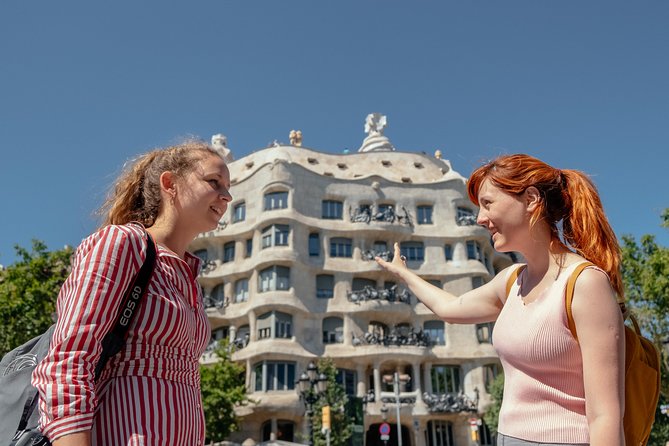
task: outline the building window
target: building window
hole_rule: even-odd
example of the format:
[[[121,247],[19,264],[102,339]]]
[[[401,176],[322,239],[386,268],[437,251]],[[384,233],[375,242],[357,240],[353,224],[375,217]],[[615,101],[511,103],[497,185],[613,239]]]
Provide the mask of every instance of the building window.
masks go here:
[[[234,343],[238,345],[246,346],[250,337],[250,329],[249,325],[241,325],[236,331]]]
[[[400,248],[401,254],[405,256],[408,261],[424,261],[424,246],[422,242],[404,242],[400,244]]]
[[[246,257],[250,257],[252,256],[253,248],[253,239],[251,238],[246,240],[246,250],[245,255]]]
[[[476,330],[477,338],[479,343],[492,343],[492,334],[494,326],[494,322],[484,323],[476,324]]]
[[[486,392],[490,393],[492,384],[497,377],[503,373],[502,369],[500,365],[495,363],[496,364],[490,364],[484,365],[483,369],[484,377],[484,385]]]
[[[319,233],[310,233],[309,236],[309,247],[308,245],[309,252],[309,256],[313,257],[317,257],[320,256],[320,240]]]
[[[327,317],[329,318],[324,318],[322,323],[323,329],[323,343],[326,344],[339,343],[343,343],[343,320],[338,317]]]
[[[233,211],[232,222],[234,223],[238,222],[243,221],[245,220],[246,212],[246,206],[245,202],[241,202],[241,203],[235,205]]]
[[[352,257],[352,240],[348,238],[333,238],[330,242],[330,257]]]
[[[482,286],[485,282],[482,276],[474,276],[471,278],[472,282],[472,289],[478,288],[478,287]]]
[[[316,298],[332,298],[334,295],[334,276],[332,275],[322,274],[324,275],[317,275],[316,280]]]
[[[475,212],[468,208],[462,207],[458,207],[456,213],[456,223],[461,226],[476,225],[476,220],[477,218]]]
[[[219,341],[223,339],[227,339],[229,336],[229,327],[225,326],[212,330],[211,340],[215,341]]]
[[[220,283],[214,287],[211,293],[211,298],[213,302],[211,302],[215,305],[220,305],[224,303],[225,301],[224,287],[224,283]]]
[[[390,204],[386,203],[387,204],[379,204],[378,207],[378,212],[380,213],[387,214],[394,214],[394,210],[395,210],[394,204]]]
[[[364,278],[353,278],[352,283],[352,291],[360,291],[364,289],[366,287],[370,287],[374,289],[376,289],[377,283],[375,280]]]
[[[468,259],[473,260],[481,260],[481,248],[479,243],[475,241],[471,240],[470,240],[466,242],[466,243]]]
[[[233,241],[224,244],[223,253],[223,262],[230,262],[234,260],[235,254],[235,242]]]
[[[208,260],[208,253],[207,249],[198,249],[200,250],[196,250],[193,254],[194,255],[200,259],[203,264],[207,262]]]
[[[254,391],[259,392],[294,390],[295,382],[295,363],[291,362],[284,362],[264,361],[254,365]]]
[[[481,418],[478,431],[479,435],[480,446],[494,446],[496,443],[496,436],[492,434],[491,430],[489,428],[485,422]]]
[[[288,314],[276,311],[272,311],[264,314],[257,318],[257,327],[258,339],[281,338],[292,338],[292,316]]]
[[[357,387],[357,375],[355,371],[346,369],[337,369],[336,377],[336,381],[345,391],[346,395],[351,396],[355,396],[357,393],[356,389]]]
[[[429,341],[431,345],[445,345],[445,326],[443,321],[426,321],[424,324],[424,331],[428,336]]]
[[[248,301],[248,297],[249,293],[248,288],[249,283],[248,279],[244,278],[245,279],[240,279],[235,282],[235,302],[237,303],[244,302]]]
[[[259,277],[259,288],[260,292],[275,291],[288,290],[290,286],[289,278],[290,274],[290,268],[283,266],[272,266],[261,271]]]
[[[276,440],[282,441],[293,442],[294,440],[295,423],[285,420],[278,420],[277,425]],[[272,421],[269,420],[262,424],[262,442],[269,442],[271,438]]]
[[[445,244],[444,247],[445,260],[448,261],[452,261],[453,259],[453,249],[452,245],[448,244]]]
[[[263,249],[274,246],[288,246],[288,239],[290,231],[290,227],[288,225],[284,225],[276,224],[267,227],[263,229],[262,234],[262,240],[261,245]]]
[[[417,224],[433,224],[432,218],[433,210],[433,206],[429,205],[422,205],[417,207]]]
[[[460,377],[460,366],[444,365],[436,365],[431,368],[431,380],[433,392],[437,394],[441,394],[452,393],[456,394],[461,390]]]
[[[322,219],[343,219],[343,203],[339,201],[331,200],[322,200]]]
[[[374,252],[378,254],[383,253],[388,251],[387,242],[383,241],[374,241],[373,248]]]
[[[442,420],[432,420],[427,423],[426,437],[427,435],[427,446],[455,446],[452,429],[452,425],[450,422]]]
[[[265,194],[264,199],[264,210],[284,209],[287,208],[288,195],[288,191],[278,191]]]

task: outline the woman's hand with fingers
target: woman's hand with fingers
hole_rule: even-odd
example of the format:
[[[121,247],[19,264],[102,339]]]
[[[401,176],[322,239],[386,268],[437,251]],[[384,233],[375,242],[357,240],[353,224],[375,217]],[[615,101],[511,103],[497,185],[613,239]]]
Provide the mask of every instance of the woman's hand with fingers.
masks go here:
[[[409,270],[406,266],[406,257],[402,255],[400,250],[399,243],[395,242],[394,245],[394,249],[393,258],[391,262],[386,261],[377,256],[375,259],[377,263],[383,268],[399,277],[400,279],[405,280],[403,276],[404,271],[405,272]]]

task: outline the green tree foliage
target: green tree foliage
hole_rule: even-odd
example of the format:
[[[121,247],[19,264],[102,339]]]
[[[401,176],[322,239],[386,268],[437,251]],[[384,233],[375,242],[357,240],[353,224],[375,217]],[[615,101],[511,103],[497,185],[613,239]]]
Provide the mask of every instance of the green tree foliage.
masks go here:
[[[346,446],[348,441],[352,434],[353,425],[353,421],[346,412],[347,397],[344,388],[336,382],[336,378],[337,370],[331,358],[321,358],[317,365],[319,374],[322,373],[327,377],[327,387],[325,392],[314,405],[313,410],[312,418],[314,434],[314,446],[326,446],[326,436],[322,434],[322,408],[326,405],[330,405],[331,418],[330,446]]]
[[[61,286],[69,274],[72,249],[68,247],[61,250],[49,251],[44,243],[33,239],[31,252],[19,246],[15,246],[18,260],[0,272],[0,341],[0,356],[45,331],[53,322],[53,316],[55,312],[55,302]]]
[[[231,359],[232,350],[228,341],[220,341],[214,353],[219,358],[215,364],[201,366],[201,388],[207,433],[206,432],[207,442],[213,442],[223,441],[233,432],[238,431],[240,424],[240,420],[235,413],[235,408],[255,402],[248,398],[247,390],[245,384],[245,368]]]
[[[642,330],[657,346],[661,353],[661,390],[660,405],[669,403],[669,356],[666,349],[669,338],[669,248],[660,246],[652,235],[645,235],[640,238],[639,244],[632,236],[624,236],[622,241],[623,263],[623,277],[626,293],[626,303],[638,320]],[[669,435],[669,418],[660,412],[658,407],[649,445],[654,446],[664,446]],[[669,229],[669,208],[662,213],[662,226]]]
[[[490,386],[491,404],[486,410],[483,416],[483,420],[494,435],[497,431],[499,416],[503,394],[504,384],[504,374],[500,373],[493,381]]]

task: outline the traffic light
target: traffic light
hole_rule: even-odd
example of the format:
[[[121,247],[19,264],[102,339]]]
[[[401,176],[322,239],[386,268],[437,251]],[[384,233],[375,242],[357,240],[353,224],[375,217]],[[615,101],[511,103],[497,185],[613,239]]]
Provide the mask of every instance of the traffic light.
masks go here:
[[[330,430],[331,428],[331,410],[330,406],[326,406],[328,405],[322,407],[322,428]]]

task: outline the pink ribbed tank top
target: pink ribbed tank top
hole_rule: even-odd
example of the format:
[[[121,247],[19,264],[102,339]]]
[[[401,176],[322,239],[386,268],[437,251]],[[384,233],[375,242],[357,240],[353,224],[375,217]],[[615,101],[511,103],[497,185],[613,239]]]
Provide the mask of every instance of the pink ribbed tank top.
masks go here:
[[[530,441],[557,443],[589,443],[588,423],[585,414],[585,401],[581,352],[578,344],[569,331],[565,306],[565,291],[567,280],[579,262],[567,267],[556,281],[533,302],[525,305],[519,294],[524,272],[519,275],[496,322],[493,333],[493,345],[498,353],[504,369],[505,379],[503,401],[499,416],[498,430],[503,434]]]

